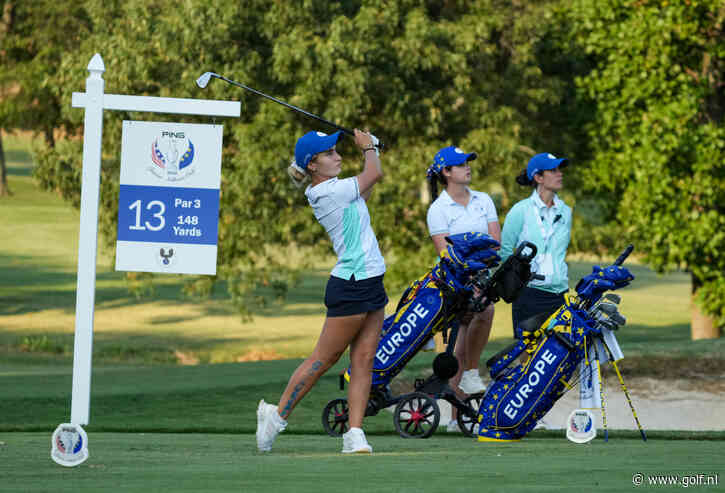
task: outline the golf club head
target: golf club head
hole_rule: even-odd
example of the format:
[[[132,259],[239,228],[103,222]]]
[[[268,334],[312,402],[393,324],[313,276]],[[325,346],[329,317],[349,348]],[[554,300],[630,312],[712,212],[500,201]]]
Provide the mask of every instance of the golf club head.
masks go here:
[[[597,305],[597,309],[602,312],[605,313],[610,316],[618,312],[618,308],[615,304],[608,302],[602,302]]]
[[[595,318],[599,321],[607,321],[611,322],[620,326],[626,324],[626,318],[618,312],[616,305],[606,302],[604,302],[597,305],[596,316]]]
[[[603,296],[603,299],[608,301],[617,305],[620,304],[621,300],[621,296],[617,294],[613,293],[608,293]]]
[[[196,81],[196,83],[198,87],[204,89],[208,84],[211,78],[216,76],[218,75],[212,72],[206,72],[200,76]]]

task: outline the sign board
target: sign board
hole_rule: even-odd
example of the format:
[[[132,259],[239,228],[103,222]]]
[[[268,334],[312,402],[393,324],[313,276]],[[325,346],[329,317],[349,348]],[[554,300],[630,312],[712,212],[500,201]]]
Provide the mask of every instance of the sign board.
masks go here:
[[[157,122],[123,121],[117,243],[116,248],[116,270],[167,273],[202,274],[216,274],[216,268],[223,126],[219,125],[189,124]]]

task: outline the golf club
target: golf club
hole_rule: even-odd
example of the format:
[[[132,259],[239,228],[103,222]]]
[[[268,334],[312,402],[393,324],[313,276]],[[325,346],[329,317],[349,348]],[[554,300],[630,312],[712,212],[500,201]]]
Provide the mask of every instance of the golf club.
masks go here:
[[[349,135],[354,136],[353,131],[300,108],[280,100],[255,89],[233,80],[227,78],[219,74],[212,72],[204,72],[196,81],[197,87],[204,89],[208,84],[212,78],[216,78],[270,100],[275,102],[325,124],[333,127]],[[383,143],[378,141],[375,145],[379,150],[383,148]]]
[[[607,293],[603,296],[603,300],[604,300],[608,301],[617,305],[619,305],[621,301],[621,297],[617,294],[613,293]]]
[[[598,305],[598,309],[601,313],[606,314],[608,319],[618,325],[626,325],[626,318],[618,312],[617,306],[611,303],[605,302]]]
[[[604,438],[605,442],[608,442],[608,431],[606,414],[605,397],[604,389],[603,384],[601,373],[601,365],[597,359],[597,370],[598,374],[597,376],[599,385],[600,399],[602,417],[604,434]]]

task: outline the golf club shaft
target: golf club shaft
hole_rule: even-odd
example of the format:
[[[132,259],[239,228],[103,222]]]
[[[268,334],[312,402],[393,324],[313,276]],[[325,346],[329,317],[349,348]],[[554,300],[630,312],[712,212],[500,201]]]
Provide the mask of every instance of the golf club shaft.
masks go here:
[[[325,124],[333,127],[349,135],[354,136],[353,130],[346,128],[300,108],[290,104],[250,87],[221,75],[213,73],[211,76],[222,80],[228,83],[246,90],[284,106]],[[383,146],[379,144],[381,148]]]
[[[601,365],[597,358],[597,368],[599,387],[601,408],[605,442],[608,442],[608,431],[606,415],[605,398],[601,373]]]

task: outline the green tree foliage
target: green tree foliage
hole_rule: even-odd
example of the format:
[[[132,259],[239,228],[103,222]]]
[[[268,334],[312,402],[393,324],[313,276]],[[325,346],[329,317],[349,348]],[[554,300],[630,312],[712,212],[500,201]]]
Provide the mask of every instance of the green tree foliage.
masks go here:
[[[203,71],[214,71],[349,127],[368,127],[388,145],[382,161],[387,174],[369,202],[375,229],[389,265],[389,287],[409,282],[431,264],[435,255],[425,227],[426,200],[422,200],[425,171],[435,152],[444,145],[456,144],[479,153],[474,187],[488,191],[493,184],[502,212],[528,192],[513,184],[513,178],[534,151],[544,149],[576,158],[584,147],[577,137],[578,122],[569,116],[576,104],[570,70],[551,11],[558,1],[522,2],[479,1],[368,0],[348,2],[309,0],[294,2],[204,0],[165,4],[138,0],[118,1],[89,0],[82,5],[92,31],[75,50],[62,55],[49,90],[61,102],[59,120],[69,122],[70,133],[78,136],[84,112],[70,107],[70,92],[83,90],[87,61],[98,51],[106,64],[106,93],[243,100],[242,119],[225,121],[219,242],[219,273],[241,306],[254,302],[253,289],[261,284],[283,289],[294,276],[284,248],[301,247],[310,255],[331,254],[330,244],[301,193],[290,185],[285,173],[297,137],[311,129],[330,130],[283,107],[215,80],[202,92],[193,82]],[[105,112],[100,226],[108,248],[115,242],[121,127],[122,119],[181,120],[177,117]],[[70,139],[38,151],[38,176],[46,187],[59,190],[76,205],[79,201],[80,139]],[[339,145],[345,158],[343,174],[356,174],[362,167],[349,138]]]
[[[580,95],[592,101],[596,109],[595,119],[588,127],[592,151],[591,181],[599,193],[607,194],[625,231],[622,235],[634,241],[655,268],[662,270],[684,266],[691,271],[699,302],[721,325],[725,324],[725,130],[722,125],[725,108],[725,6],[721,0],[650,1],[646,0],[577,0],[563,13],[572,27],[574,45],[590,57],[595,68],[579,81]]]
[[[0,127],[8,129],[24,129],[42,133],[48,145],[53,146],[58,132],[74,131],[74,125],[63,117],[63,108],[69,102],[60,98],[56,86],[58,79],[61,59],[76,51],[81,39],[89,34],[90,27],[87,15],[80,3],[46,0],[21,1],[15,0],[2,0],[0,4],[2,11],[0,22],[0,67]]]

